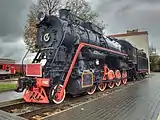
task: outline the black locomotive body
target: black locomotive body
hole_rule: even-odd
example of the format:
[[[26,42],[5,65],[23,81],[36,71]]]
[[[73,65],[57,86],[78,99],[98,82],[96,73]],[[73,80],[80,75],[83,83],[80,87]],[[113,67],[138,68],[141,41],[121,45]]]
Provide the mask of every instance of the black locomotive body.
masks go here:
[[[25,93],[24,98],[26,102],[32,102],[47,103],[50,101],[59,104],[64,100],[66,92],[70,94],[75,95],[86,92],[91,95],[95,92],[97,88],[101,91],[105,91],[106,87],[113,88],[116,84],[116,86],[120,86],[122,84],[126,84],[128,79],[133,79],[137,78],[137,74],[143,76],[147,73],[148,67],[148,60],[146,57],[145,53],[141,52],[136,48],[132,46],[129,42],[123,40],[119,40],[115,38],[105,37],[103,36],[102,29],[90,22],[85,21],[72,14],[69,10],[61,9],[59,12],[59,17],[51,15],[52,16],[48,16],[43,13],[39,13],[39,20],[41,20],[37,25],[37,37],[36,46],[39,50],[33,61],[33,64],[28,66],[26,70],[26,77],[19,79],[17,91],[20,92],[26,88],[29,93]],[[36,68],[40,74],[36,76],[33,65],[40,65],[39,69]],[[40,62],[44,59],[46,60],[45,65],[41,68]],[[39,90],[37,93],[37,89]],[[33,97],[26,97],[31,96]]]

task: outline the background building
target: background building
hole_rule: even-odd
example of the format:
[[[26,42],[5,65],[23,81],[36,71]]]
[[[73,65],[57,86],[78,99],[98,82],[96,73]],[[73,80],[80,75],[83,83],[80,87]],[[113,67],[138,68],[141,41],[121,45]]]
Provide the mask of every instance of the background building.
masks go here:
[[[138,29],[134,30],[130,30],[132,31],[127,30],[127,32],[122,34],[119,34],[109,35],[109,37],[114,37],[118,39],[123,39],[130,42],[131,44],[139,49],[143,50],[145,52],[148,59],[148,66],[149,68],[148,69],[150,74],[150,69],[149,54],[149,47],[148,32],[146,31],[138,31]]]

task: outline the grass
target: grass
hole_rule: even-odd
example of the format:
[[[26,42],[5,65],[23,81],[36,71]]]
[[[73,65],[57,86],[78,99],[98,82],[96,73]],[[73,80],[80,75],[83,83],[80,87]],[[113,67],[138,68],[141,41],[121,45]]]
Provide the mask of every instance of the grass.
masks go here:
[[[0,92],[8,91],[16,89],[16,84],[12,83],[0,83]]]

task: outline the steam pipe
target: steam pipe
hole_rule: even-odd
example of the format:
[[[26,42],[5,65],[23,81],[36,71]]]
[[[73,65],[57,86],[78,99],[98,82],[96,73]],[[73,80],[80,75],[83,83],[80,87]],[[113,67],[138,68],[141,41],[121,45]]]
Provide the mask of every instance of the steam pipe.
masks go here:
[[[22,60],[22,70],[23,74],[22,77],[24,75],[24,71],[23,64],[24,60],[26,57],[30,49],[30,45],[29,48]]]

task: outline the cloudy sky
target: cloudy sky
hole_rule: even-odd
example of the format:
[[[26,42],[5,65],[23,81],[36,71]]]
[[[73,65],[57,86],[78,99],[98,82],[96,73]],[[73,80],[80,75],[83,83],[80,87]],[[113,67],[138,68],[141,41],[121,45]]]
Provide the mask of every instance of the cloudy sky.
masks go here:
[[[104,22],[109,25],[106,27],[107,31],[108,34],[121,33],[127,32],[125,31],[128,29],[134,29],[138,28],[140,30],[147,30],[149,34],[149,40],[150,44],[154,44],[160,54],[160,0],[90,0],[93,8],[94,10],[98,11],[99,15],[99,19],[104,21]]]
[[[97,11],[98,11],[99,15],[99,20],[103,20],[107,25],[108,23],[107,29],[107,33],[110,34],[123,33],[128,29],[135,29],[137,28],[141,30],[147,30],[149,33],[149,40],[156,46],[157,50],[159,50],[160,52],[160,39],[159,41],[160,35],[160,1],[158,0],[90,0],[91,2],[92,8]],[[3,58],[9,58],[14,59],[18,62],[20,62],[26,50],[25,51],[25,46],[23,40],[23,30],[26,23],[27,16],[32,0],[0,0],[0,57]]]
[[[31,0],[0,0],[0,58],[10,58],[16,60],[16,62],[20,62],[26,50],[25,51],[25,46],[23,40],[23,30],[26,23],[27,15],[29,8],[31,4]]]

